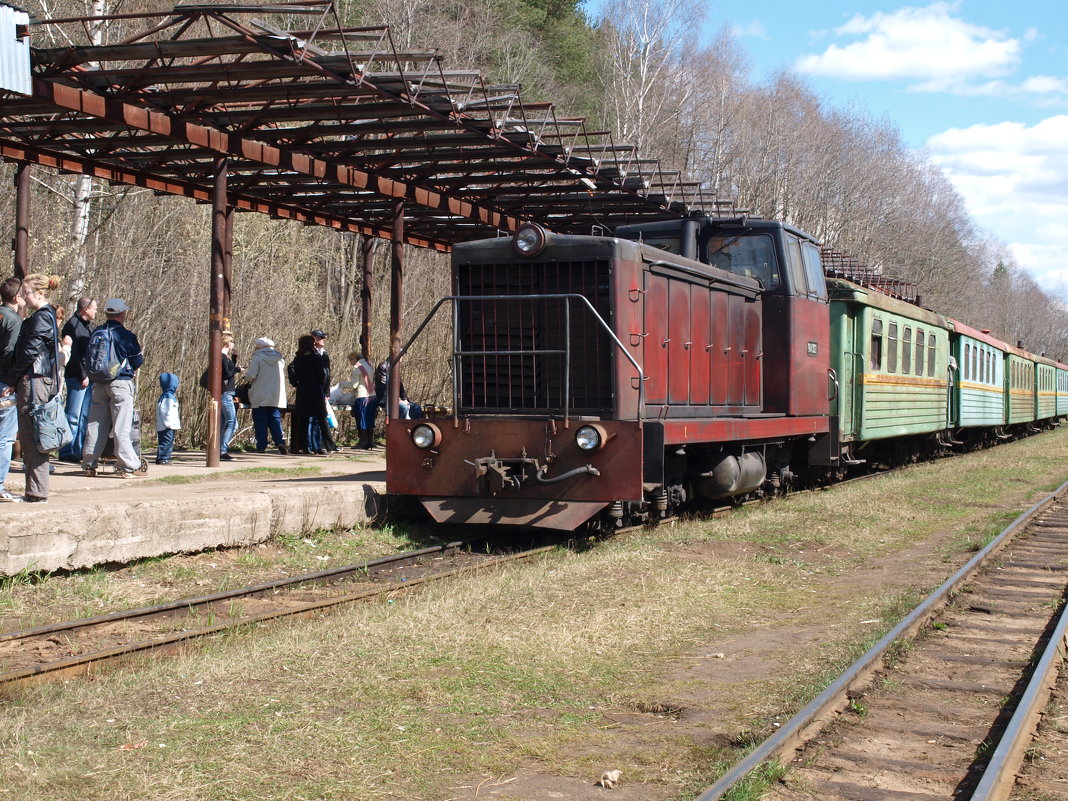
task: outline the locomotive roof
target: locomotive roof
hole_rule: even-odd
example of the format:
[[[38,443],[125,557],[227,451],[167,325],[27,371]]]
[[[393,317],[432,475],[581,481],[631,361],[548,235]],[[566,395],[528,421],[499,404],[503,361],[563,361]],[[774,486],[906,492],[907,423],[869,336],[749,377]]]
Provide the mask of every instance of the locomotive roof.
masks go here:
[[[738,217],[691,217],[687,220],[712,228],[748,229],[754,232],[784,230],[819,246],[820,242],[815,237],[792,225],[779,221],[760,218]],[[624,236],[630,233],[645,231],[651,232],[670,231],[677,230],[685,220],[665,220],[653,222],[618,226],[614,229],[616,234]]]
[[[756,279],[746,277],[633,240],[608,236],[547,234],[546,248],[553,260],[574,262],[623,257],[648,264],[654,271],[660,269],[706,280],[720,286],[732,288],[740,293],[756,298],[764,289]],[[454,261],[485,264],[524,263],[528,259],[516,255],[513,250],[511,236],[457,244],[453,250]],[[509,256],[502,260],[500,252],[504,248]],[[540,261],[536,256],[532,263]]]
[[[758,231],[784,230],[812,243],[817,245],[822,244],[815,237],[803,230],[785,222],[760,218],[745,218],[706,218],[706,222],[713,227],[720,227],[727,228],[740,227]]]
[[[919,321],[948,330],[951,322],[942,315],[907,302],[893,298],[878,291],[864,288],[843,279],[827,278],[827,284],[831,299],[840,301],[853,302],[865,305]]]

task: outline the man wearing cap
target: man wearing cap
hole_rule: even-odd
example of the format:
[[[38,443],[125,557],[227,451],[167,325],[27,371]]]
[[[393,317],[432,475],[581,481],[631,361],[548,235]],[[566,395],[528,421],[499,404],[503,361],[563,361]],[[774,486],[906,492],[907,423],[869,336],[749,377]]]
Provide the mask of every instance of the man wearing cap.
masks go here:
[[[250,382],[249,397],[253,420],[257,452],[262,453],[266,451],[268,429],[281,455],[288,453],[281,425],[281,410],[288,405],[286,392],[284,359],[271,339],[263,337],[254,341],[255,349],[245,372],[245,378]]]
[[[110,330],[116,357],[122,361],[113,380],[93,380],[92,397],[81,464],[86,476],[95,476],[97,463],[105,447],[109,432],[113,433],[115,443],[116,473],[120,478],[135,478],[143,476],[147,471],[142,466],[142,460],[133,445],[131,437],[135,401],[134,376],[145,360],[136,335],[124,327],[129,309],[128,304],[120,298],[113,298],[106,301],[104,309],[107,320],[100,328]]]
[[[330,359],[325,347],[327,335],[322,329],[314,329],[310,332],[316,352],[325,359],[327,371],[326,384],[330,386]],[[308,424],[307,440],[309,449],[312,453],[324,451],[323,442],[318,423],[315,418],[310,418]],[[340,450],[335,446],[333,450]]]

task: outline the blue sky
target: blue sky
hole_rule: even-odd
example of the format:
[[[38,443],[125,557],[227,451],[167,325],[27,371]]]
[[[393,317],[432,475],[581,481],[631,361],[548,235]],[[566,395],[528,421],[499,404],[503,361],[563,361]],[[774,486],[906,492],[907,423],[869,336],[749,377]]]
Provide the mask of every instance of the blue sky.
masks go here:
[[[896,122],[909,146],[926,151],[951,180],[978,224],[1009,247],[1018,264],[1030,272],[1045,289],[1061,292],[1068,286],[1068,2],[1064,0],[957,0],[953,2],[900,2],[896,0],[821,0],[813,4],[782,0],[747,3],[706,0],[708,35],[728,25],[751,61],[753,82],[786,68],[803,76],[816,91],[837,106],[857,106]]]

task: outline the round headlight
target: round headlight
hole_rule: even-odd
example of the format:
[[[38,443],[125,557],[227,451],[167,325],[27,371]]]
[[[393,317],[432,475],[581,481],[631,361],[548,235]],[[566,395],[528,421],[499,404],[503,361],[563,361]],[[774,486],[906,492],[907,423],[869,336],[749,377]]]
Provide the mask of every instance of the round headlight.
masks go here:
[[[578,429],[575,435],[575,441],[579,448],[586,451],[592,451],[597,449],[603,444],[603,438],[601,433],[596,427],[587,425]]]
[[[527,256],[535,256],[544,248],[546,240],[545,231],[539,226],[532,224],[525,224],[516,233],[513,240],[513,246],[520,255]]]
[[[410,434],[412,442],[417,448],[424,449],[428,449],[440,444],[441,435],[434,425],[427,424],[420,424],[413,428]]]

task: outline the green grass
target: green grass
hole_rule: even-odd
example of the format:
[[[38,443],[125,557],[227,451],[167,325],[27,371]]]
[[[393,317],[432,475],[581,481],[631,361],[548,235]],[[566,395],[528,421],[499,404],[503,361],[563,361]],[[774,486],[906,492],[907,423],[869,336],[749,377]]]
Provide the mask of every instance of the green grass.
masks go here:
[[[116,797],[221,801],[225,799],[437,799],[472,794],[481,782],[517,781],[495,789],[525,799],[518,787],[546,776],[591,786],[605,768],[622,768],[624,785],[643,785],[649,798],[690,799],[838,674],[971,553],[948,544],[992,529],[1007,512],[1028,505],[1031,493],[1005,475],[1011,468],[1032,484],[1049,484],[1065,473],[1068,433],[1057,432],[987,453],[764,506],[748,507],[726,519],[690,521],[604,541],[582,552],[558,551],[506,570],[429,585],[423,591],[309,620],[242,629],[175,657],[64,684],[26,689],[0,710],[0,785],[17,797],[109,801]],[[217,553],[145,562],[125,574],[129,579],[178,592],[191,580],[175,581],[178,567],[194,568],[196,581],[260,579],[310,563],[414,544],[435,533],[397,526],[387,530],[311,531],[237,554]],[[747,797],[736,789],[733,800],[755,798],[782,777],[780,766],[772,766]],[[68,576],[13,588],[19,599],[68,580]]]

